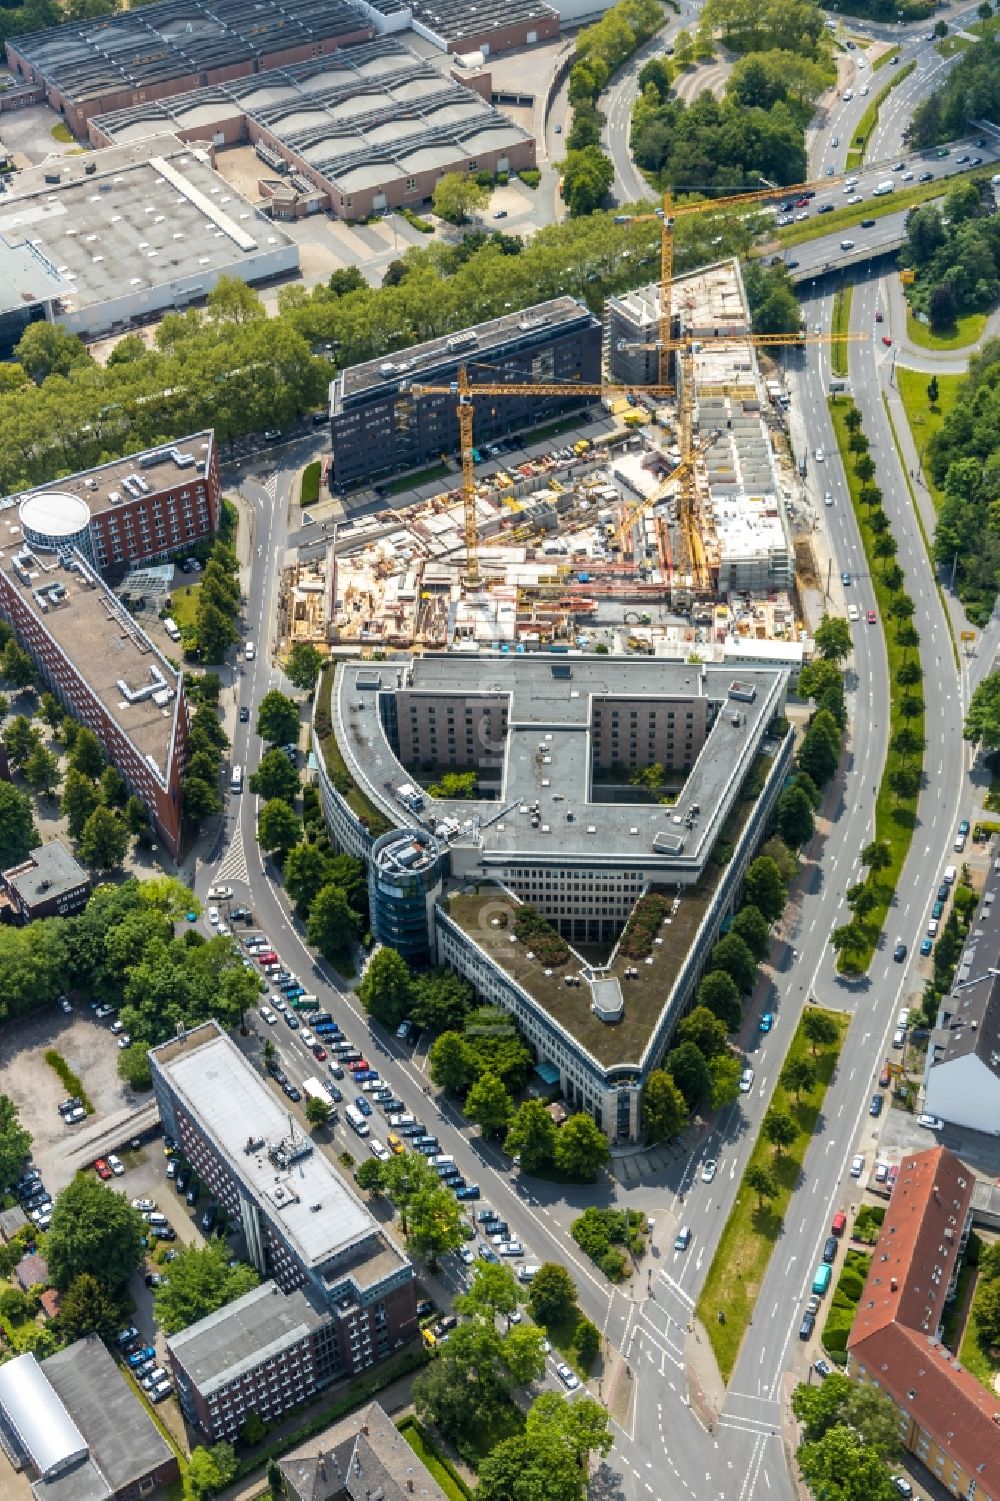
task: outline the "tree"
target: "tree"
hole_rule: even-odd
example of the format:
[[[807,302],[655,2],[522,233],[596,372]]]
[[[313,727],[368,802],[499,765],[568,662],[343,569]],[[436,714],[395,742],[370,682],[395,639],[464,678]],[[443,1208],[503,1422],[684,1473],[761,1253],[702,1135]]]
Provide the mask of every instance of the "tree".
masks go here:
[[[88,817],[81,832],[78,847],[79,857],[83,863],[96,870],[109,871],[117,868],[122,864],[129,845],[129,833],[124,821],[118,814],[103,806],[98,806]]]
[[[769,855],[761,854],[748,867],[745,882],[746,900],[756,907],[768,922],[775,922],[783,912],[787,896],[786,884],[775,860]]]
[[[106,1287],[90,1273],[80,1273],[70,1284],[61,1298],[58,1318],[60,1332],[70,1340],[80,1339],[94,1332],[106,1339],[112,1338],[121,1326],[122,1318],[121,1300],[111,1295]]]
[[[439,217],[456,224],[464,224],[473,214],[483,211],[489,202],[489,191],[477,182],[475,176],[469,173],[455,171],[446,174],[439,179],[434,189],[432,199],[433,210]]]
[[[469,1010],[475,994],[468,981],[447,969],[439,968],[423,972],[415,982],[411,1017],[421,1026],[435,1032],[459,1028]]]
[[[778,1197],[780,1187],[772,1172],[767,1168],[760,1164],[751,1163],[744,1176],[744,1182],[749,1189],[756,1194],[758,1202],[758,1208],[762,1209],[765,1202]]]
[[[17,1106],[6,1094],[0,1094],[0,1189],[9,1189],[14,1185],[23,1170],[25,1160],[30,1152],[32,1140],[30,1132],[22,1126]]]
[[[570,1318],[576,1306],[576,1286],[567,1269],[559,1263],[545,1262],[538,1270],[530,1285],[527,1304],[529,1312],[536,1323],[546,1326],[563,1324]]]
[[[671,1075],[663,1069],[656,1069],[648,1076],[643,1094],[643,1124],[647,1139],[651,1143],[672,1139],[684,1129],[688,1122],[689,1117],[684,1097]]]
[[[258,842],[263,850],[276,852],[279,856],[288,852],[298,843],[301,833],[301,822],[287,802],[281,799],[274,799],[265,803],[258,814],[257,829]]]
[[[530,1173],[550,1166],[554,1160],[556,1145],[556,1129],[553,1120],[539,1100],[525,1100],[518,1109],[505,1139],[504,1150],[511,1156],[519,1156],[522,1170]]]
[[[853,650],[853,642],[848,621],[842,617],[825,615],[815,630],[815,644],[821,658],[839,663],[847,659]]]
[[[743,1011],[740,990],[729,974],[722,970],[710,972],[704,976],[699,985],[696,995],[697,1003],[704,1006],[720,1018],[726,1026],[728,1032],[737,1031],[742,1021]]]
[[[614,166],[598,144],[568,150],[563,166],[563,197],[573,217],[591,214],[602,204],[614,179]]]
[[[99,793],[93,783],[77,769],[71,766],[66,775],[61,798],[61,810],[68,820],[68,826],[71,837],[78,839],[81,835],[87,819],[100,805]]]
[[[791,1404],[793,1412],[802,1425],[803,1441],[814,1442],[837,1423],[843,1422],[847,1404],[852,1388],[851,1379],[841,1372],[832,1372],[828,1379],[815,1385],[804,1383],[797,1385],[792,1394]]]
[[[266,800],[281,799],[291,804],[300,790],[299,774],[282,750],[275,748],[265,753],[256,770],[249,778],[249,790]]]
[[[41,745],[41,735],[26,715],[17,715],[6,724],[3,733],[3,746],[9,762],[16,767],[23,766],[35,749]]]
[[[397,951],[389,947],[382,947],[370,959],[361,982],[357,988],[357,994],[367,1012],[392,1032],[410,1015],[414,993],[414,988],[409,968]]]
[[[545,1351],[542,1331],[532,1324],[520,1324],[510,1327],[501,1345],[501,1358],[513,1382],[520,1387],[543,1378],[545,1372]]]
[[[594,1451],[605,1456],[613,1446],[606,1409],[591,1397],[582,1395],[571,1403],[559,1392],[545,1392],[538,1395],[528,1412],[526,1428],[529,1438],[542,1449],[566,1446],[584,1473],[588,1456]]]
[[[90,355],[80,339],[59,325],[42,321],[28,325],[14,351],[17,362],[26,370],[33,380],[40,384],[51,375],[69,377],[74,368],[92,363]]]
[[[0,781],[0,868],[8,868],[22,862],[30,851],[40,844],[41,840],[33,821],[31,801],[27,794],[16,788],[10,782]]]
[[[47,796],[51,796],[61,781],[61,771],[58,756],[39,743],[24,763],[23,769],[25,777],[29,784]]]
[[[477,775],[474,771],[460,773],[446,772],[438,782],[431,784],[427,790],[432,798],[444,800],[469,800],[476,797]]]
[[[734,917],[730,930],[744,941],[757,963],[761,962],[767,957],[770,937],[768,923],[757,907],[748,902]]]
[[[891,769],[887,778],[888,784],[895,797],[900,802],[916,796],[920,785],[920,775],[916,768],[906,765],[900,765]]]
[[[600,1349],[601,1337],[600,1330],[587,1318],[581,1316],[576,1325],[573,1336],[573,1349],[576,1354],[578,1366],[585,1372],[589,1372]]]
[[[664,1067],[671,1076],[681,1093],[689,1111],[695,1112],[701,1104],[711,1096],[712,1078],[707,1061],[702,1053],[693,1043],[687,1042],[670,1051],[665,1060]]]
[[[783,839],[790,847],[798,848],[809,842],[815,831],[815,817],[811,801],[804,790],[794,783],[779,796],[777,811],[777,821],[780,834]]]
[[[725,1025],[707,1007],[698,1005],[678,1023],[676,1035],[679,1042],[693,1042],[708,1060],[727,1051],[727,1035]]]
[[[497,1315],[508,1317],[514,1312],[521,1300],[519,1285],[511,1268],[503,1263],[492,1263],[478,1262],[473,1267],[472,1278],[467,1291],[455,1299],[455,1306],[459,1312],[475,1317],[482,1317],[491,1323]]]
[[[170,1265],[170,1277],[156,1289],[154,1304],[157,1325],[168,1335],[175,1334],[256,1287],[260,1279],[253,1267],[244,1263],[230,1264],[231,1254],[224,1240],[215,1238],[202,1245],[182,1248]]]
[[[469,1089],[464,1108],[466,1116],[478,1124],[484,1136],[495,1135],[508,1126],[514,1111],[513,1101],[503,1082],[490,1071],[484,1071]]]
[[[730,975],[741,992],[748,993],[753,989],[756,980],[757,968],[753,956],[744,941],[731,931],[714,945],[709,958],[709,963],[712,970],[722,970]]]
[[[826,1497],[828,1501],[890,1501],[899,1494],[878,1451],[864,1444],[857,1433],[842,1424],[836,1424],[818,1441],[801,1445],[796,1457],[802,1477],[814,1495]]]
[[[1000,748],[1000,672],[993,672],[978,684],[971,697],[963,728],[963,735],[966,740],[981,743],[990,750]]]
[[[349,905],[346,894],[340,886],[329,883],[319,891],[311,907],[307,927],[308,940],[327,958],[348,953],[359,935],[360,923],[358,915]]]
[[[35,671],[32,658],[11,638],[6,644],[0,657],[0,675],[17,690],[28,689],[35,681]]]
[[[215,776],[211,782],[202,777],[185,775],[182,783],[183,805],[185,819],[190,824],[196,824],[208,817],[221,811],[224,804]]]
[[[919,754],[924,750],[926,743],[925,737],[919,734],[908,724],[903,724],[893,736],[890,743],[891,749],[905,761]]]
[[[92,1176],[79,1174],[56,1197],[52,1212],[52,1222],[46,1240],[46,1256],[52,1281],[61,1290],[67,1289],[76,1276],[88,1272],[114,1292],[123,1289],[141,1259],[145,1233],[145,1222],[129,1201]]]
[[[117,1075],[134,1090],[144,1090],[152,1087],[152,1078],[147,1046],[142,1042],[136,1042],[127,1047],[118,1051],[117,1062]]]
[[[278,690],[270,690],[261,701],[258,711],[257,724],[257,733],[270,746],[297,743],[299,732],[299,715],[296,703]]]
[[[307,916],[312,902],[319,891],[330,879],[331,858],[329,849],[323,844],[303,840],[296,844],[288,853],[284,862],[283,877],[286,890],[301,916]]]
[[[387,1178],[384,1168],[384,1164],[377,1158],[371,1157],[362,1161],[355,1174],[355,1179],[359,1187],[370,1193],[383,1193],[387,1186]]]
[[[852,1385],[845,1404],[845,1420],[867,1446],[874,1448],[886,1461],[894,1458],[900,1453],[899,1430],[899,1414],[890,1398],[874,1384],[865,1382]]]
[[[464,1242],[461,1208],[447,1188],[439,1184],[416,1193],[408,1206],[407,1221],[407,1243],[413,1254],[426,1258],[431,1268],[435,1269],[438,1256],[458,1249]]]
[[[83,725],[78,731],[68,758],[68,765],[85,777],[94,780],[100,776],[106,764],[102,748],[94,732]]]
[[[802,1056],[790,1057],[784,1067],[780,1076],[780,1080],[785,1089],[792,1092],[798,1102],[803,1092],[808,1093],[815,1087],[817,1080],[815,1068],[809,1060]]]
[[[896,642],[903,651],[916,650],[920,643],[920,637],[911,620],[900,624],[896,632]]]
[[[815,1058],[818,1049],[833,1046],[837,1041],[839,1033],[835,1020],[825,1012],[814,1008],[809,1008],[802,1015],[803,1032],[810,1044],[812,1054]]]
[[[711,1077],[710,1103],[712,1108],[717,1110],[736,1101],[740,1093],[740,1083],[743,1067],[742,1059],[733,1051],[727,1049],[725,1053],[717,1055],[709,1060],[709,1070]]]
[[[583,1483],[579,1465],[571,1454],[560,1449],[539,1449],[522,1433],[497,1443],[480,1465],[474,1501],[582,1501]]]
[[[446,1031],[439,1036],[432,1045],[428,1055],[434,1084],[452,1094],[463,1094],[472,1083],[478,1072],[474,1055],[462,1036],[455,1031]]]
[[[285,675],[294,686],[307,693],[312,692],[324,661],[323,656],[313,644],[299,641],[294,643],[284,667]]]
[[[210,1449],[198,1446],[192,1451],[184,1483],[186,1501],[189,1496],[192,1501],[202,1501],[213,1496],[235,1478],[239,1465],[233,1446],[226,1442],[219,1442]]]
[[[316,1096],[311,1096],[306,1100],[305,1111],[308,1124],[314,1131],[328,1124],[331,1114],[331,1105],[326,1101]]]
[[[594,1180],[599,1170],[607,1164],[610,1156],[610,1147],[606,1136],[589,1114],[577,1113],[570,1116],[556,1133],[554,1156],[555,1164],[560,1171],[579,1181],[590,1182]]]
[[[883,840],[872,842],[865,846],[860,855],[861,863],[867,866],[873,875],[887,868],[892,862],[891,848],[888,841]]]
[[[109,765],[105,769],[100,778],[100,791],[103,802],[108,807],[120,810],[125,808],[128,797],[128,791],[123,777],[115,766]]]
[[[939,384],[936,375],[932,375],[927,385],[926,390],[927,399],[931,408],[935,407],[939,398]]]
[[[894,596],[889,605],[888,610],[889,615],[897,622],[909,621],[915,612],[915,604],[912,598],[908,595],[900,593]]]
[[[771,1106],[765,1114],[762,1126],[764,1137],[775,1147],[775,1157],[780,1156],[782,1149],[791,1146],[799,1134],[799,1128],[793,1117],[786,1111],[777,1106]]]

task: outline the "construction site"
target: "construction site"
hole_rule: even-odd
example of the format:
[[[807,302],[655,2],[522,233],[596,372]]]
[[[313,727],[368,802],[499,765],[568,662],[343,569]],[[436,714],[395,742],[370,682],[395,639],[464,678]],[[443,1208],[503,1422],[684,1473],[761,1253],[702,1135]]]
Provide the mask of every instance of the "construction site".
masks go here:
[[[328,530],[325,550],[285,571],[280,618],[287,645],[303,639],[334,651],[431,650],[576,650],[596,647],[671,656],[697,653],[704,661],[740,656],[795,665],[807,646],[796,594],[796,565],[812,527],[785,435],[785,386],[760,368],[758,346],[806,342],[808,337],[754,337],[738,263],[727,259],[674,280],[609,300],[604,311],[602,381],[570,388],[612,418],[598,439],[554,446],[543,456],[505,465],[500,447],[476,435],[477,407],[538,391],[539,398],[567,388],[544,382],[479,381],[476,367],[455,361],[454,379],[423,382],[418,348],[413,378],[401,386],[408,404],[445,400],[461,425],[462,481],[420,503],[347,520]],[[475,350],[476,329],[449,342]]]

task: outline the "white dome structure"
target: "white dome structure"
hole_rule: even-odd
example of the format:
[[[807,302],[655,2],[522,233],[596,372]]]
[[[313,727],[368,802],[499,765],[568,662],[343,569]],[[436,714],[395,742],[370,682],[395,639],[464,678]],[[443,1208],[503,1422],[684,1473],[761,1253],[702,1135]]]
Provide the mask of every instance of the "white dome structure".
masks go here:
[[[61,551],[76,547],[92,562],[92,549],[90,528],[91,514],[89,505],[83,497],[64,491],[46,490],[31,494],[22,501],[19,508],[19,518],[24,540],[31,547],[43,551]]]

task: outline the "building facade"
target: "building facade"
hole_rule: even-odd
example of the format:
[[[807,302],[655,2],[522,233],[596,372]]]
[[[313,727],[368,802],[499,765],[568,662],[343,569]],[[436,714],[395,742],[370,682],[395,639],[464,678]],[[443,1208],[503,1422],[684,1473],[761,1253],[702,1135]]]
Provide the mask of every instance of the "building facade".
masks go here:
[[[89,899],[91,884],[88,872],[74,859],[57,839],[41,846],[19,865],[0,872],[0,891],[15,922],[26,923],[50,916],[69,916],[83,909]]]
[[[421,965],[430,962],[434,951],[434,906],[442,891],[443,873],[443,852],[434,838],[422,830],[394,830],[380,837],[374,844],[369,862],[369,908],[372,933],[377,942],[395,948],[409,964]]]
[[[397,354],[343,369],[330,386],[332,456],[331,485],[351,487],[439,460],[441,455],[458,452],[460,440],[456,393],[448,389],[464,364],[471,382],[593,384],[601,380],[601,325],[584,305],[569,297],[561,297],[407,349]],[[476,433],[481,442],[540,424],[596,398],[567,391],[567,395],[499,395],[475,400]],[[419,393],[421,383],[447,388],[427,395]]]

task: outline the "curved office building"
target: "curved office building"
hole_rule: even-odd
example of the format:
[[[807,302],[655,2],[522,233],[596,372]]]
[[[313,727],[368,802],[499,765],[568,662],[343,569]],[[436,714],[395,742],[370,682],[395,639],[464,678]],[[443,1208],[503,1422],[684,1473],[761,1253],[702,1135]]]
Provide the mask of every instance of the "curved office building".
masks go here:
[[[424,830],[406,829],[391,831],[381,836],[372,847],[369,868],[369,896],[372,934],[377,941],[396,949],[409,963],[429,963],[433,946],[433,907],[442,892],[444,852],[436,838]]]

